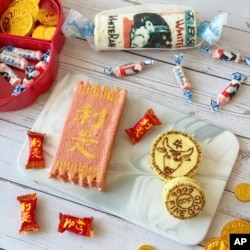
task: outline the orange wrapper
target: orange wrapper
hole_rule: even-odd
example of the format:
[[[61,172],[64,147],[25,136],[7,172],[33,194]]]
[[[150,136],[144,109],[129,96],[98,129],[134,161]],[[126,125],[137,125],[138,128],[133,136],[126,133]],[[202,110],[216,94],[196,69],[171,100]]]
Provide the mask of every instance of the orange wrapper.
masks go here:
[[[37,198],[36,192],[32,194],[25,195],[21,196],[18,196],[17,199],[20,202],[21,206],[21,215],[22,221],[21,226],[19,232],[19,234],[23,234],[27,232],[37,232],[39,229],[39,227],[35,220],[35,214]]]
[[[76,234],[83,236],[89,237],[93,237],[94,236],[94,232],[92,228],[93,217],[89,217],[80,218],[65,214],[59,213],[59,219],[58,232],[62,233],[65,231],[69,231]]]
[[[27,132],[29,139],[29,157],[25,167],[27,168],[25,169],[37,169],[44,168],[45,166],[45,160],[43,154],[43,142],[45,135],[45,134],[29,131]]]
[[[157,117],[152,109],[148,109],[144,116],[136,123],[134,127],[127,129],[125,129],[125,131],[129,137],[132,143],[135,144],[141,140],[141,139],[147,132],[152,126],[156,125],[160,125],[162,124],[159,118]]]

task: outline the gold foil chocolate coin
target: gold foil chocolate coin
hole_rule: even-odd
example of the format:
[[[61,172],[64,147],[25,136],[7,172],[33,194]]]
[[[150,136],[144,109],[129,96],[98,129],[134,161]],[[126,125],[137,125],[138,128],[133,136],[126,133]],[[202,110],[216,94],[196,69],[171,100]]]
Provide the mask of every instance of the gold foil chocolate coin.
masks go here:
[[[226,223],[221,231],[221,237],[224,241],[229,242],[230,238],[230,234],[250,234],[250,223],[244,220],[238,219],[230,221],[227,223]]]
[[[56,27],[46,27],[44,31],[43,39],[44,38],[46,40],[51,40],[56,30]]]
[[[235,188],[234,193],[237,199],[241,201],[250,201],[250,184],[246,183],[242,183],[238,184]]]
[[[46,27],[42,25],[40,25],[36,27],[35,28],[32,33],[32,37],[34,38],[43,39],[44,33],[44,31]]]
[[[26,10],[27,9],[21,8],[11,7],[6,10],[3,14],[1,18],[1,27],[4,33],[10,34],[14,35],[27,36],[32,32],[34,25],[33,17],[32,17],[31,13]]]
[[[213,238],[207,242],[204,248],[204,250],[229,250],[229,244],[226,242],[221,238],[217,237],[218,238]]]
[[[56,27],[49,27],[42,25],[40,25],[36,27],[33,32],[32,35],[33,38],[48,40],[51,40],[56,30]]]
[[[138,250],[155,250],[155,248],[153,246],[149,245],[143,245],[139,247]]]
[[[33,0],[15,0],[17,1],[12,1],[9,6],[9,8],[11,7],[20,8],[24,8],[25,10],[30,12],[35,22],[37,20],[38,10],[39,12],[39,7],[37,3]]]
[[[40,9],[37,16],[38,21],[43,25],[48,26],[57,26],[59,18],[59,15],[55,12],[51,10],[45,9]]]

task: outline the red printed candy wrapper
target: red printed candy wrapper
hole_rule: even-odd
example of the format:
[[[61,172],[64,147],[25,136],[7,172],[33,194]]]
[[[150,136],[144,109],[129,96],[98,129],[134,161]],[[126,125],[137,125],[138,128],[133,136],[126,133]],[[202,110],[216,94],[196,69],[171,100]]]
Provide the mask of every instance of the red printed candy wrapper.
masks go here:
[[[19,232],[19,234],[23,234],[27,232],[37,232],[39,229],[39,227],[35,220],[35,214],[37,198],[36,192],[32,194],[25,195],[21,196],[18,196],[17,199],[20,202],[21,206],[21,215],[22,221],[21,226]]]
[[[62,233],[65,231],[69,231],[76,234],[83,236],[89,237],[93,237],[94,235],[94,231],[92,227],[93,217],[89,217],[80,218],[69,215],[63,214],[64,213],[59,213],[59,219],[58,232]]]
[[[25,167],[27,168],[25,169],[37,169],[44,168],[45,166],[45,160],[43,154],[43,142],[45,135],[45,134],[29,131],[27,132],[29,139],[29,157]]]
[[[152,126],[156,125],[160,125],[162,124],[159,118],[157,117],[152,109],[148,109],[144,116],[136,123],[134,127],[127,129],[125,129],[125,131],[129,137],[132,143],[135,144],[140,141],[140,140]]]

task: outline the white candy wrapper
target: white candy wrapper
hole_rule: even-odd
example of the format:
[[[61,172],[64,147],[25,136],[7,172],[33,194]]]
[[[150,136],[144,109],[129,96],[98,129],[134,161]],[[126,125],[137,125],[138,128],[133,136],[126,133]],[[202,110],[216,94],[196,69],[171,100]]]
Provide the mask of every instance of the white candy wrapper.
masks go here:
[[[96,15],[93,22],[88,19],[80,13],[74,10],[71,10],[62,27],[62,31],[67,38],[71,38],[75,37],[87,39],[90,45],[97,50],[110,50],[114,49],[118,50],[147,49],[181,49],[199,47],[204,40],[210,44],[214,44],[219,40],[223,26],[226,22],[227,14],[221,14],[213,18],[211,23],[198,21],[196,12],[192,7],[175,5],[149,4],[103,11]]]

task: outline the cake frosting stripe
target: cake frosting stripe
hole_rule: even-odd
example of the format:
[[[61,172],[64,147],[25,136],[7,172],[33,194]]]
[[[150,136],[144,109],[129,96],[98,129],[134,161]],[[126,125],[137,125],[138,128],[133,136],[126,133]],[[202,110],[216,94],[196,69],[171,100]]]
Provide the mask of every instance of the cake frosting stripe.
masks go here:
[[[66,182],[69,181],[75,184],[79,184],[84,187],[97,186],[101,192],[104,190],[108,167],[120,120],[126,101],[127,93],[126,89],[119,90],[117,87],[110,88],[107,84],[100,86],[98,83],[92,84],[88,82],[79,81],[76,85],[68,113],[62,130],[61,135],[57,149],[49,174],[49,178],[57,178]]]

